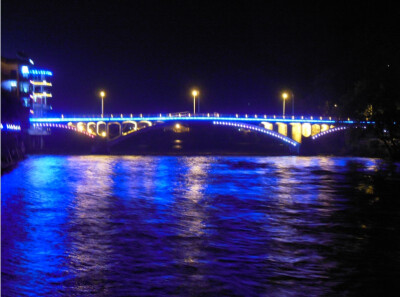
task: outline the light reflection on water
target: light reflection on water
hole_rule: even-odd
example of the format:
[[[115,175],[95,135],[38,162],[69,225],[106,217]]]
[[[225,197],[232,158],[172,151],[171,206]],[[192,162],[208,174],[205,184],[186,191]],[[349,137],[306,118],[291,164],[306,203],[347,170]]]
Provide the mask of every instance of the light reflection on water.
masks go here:
[[[310,296],[344,294],[366,295],[385,292],[399,275],[400,262],[396,243],[399,235],[396,223],[399,219],[398,204],[393,203],[399,184],[384,185],[377,174],[382,165],[377,159],[313,157],[183,157],[39,156],[28,158],[13,171],[2,176],[2,292],[4,296],[36,295],[67,296],[85,296],[98,295],[109,296],[194,295],[257,296],[261,295]]]

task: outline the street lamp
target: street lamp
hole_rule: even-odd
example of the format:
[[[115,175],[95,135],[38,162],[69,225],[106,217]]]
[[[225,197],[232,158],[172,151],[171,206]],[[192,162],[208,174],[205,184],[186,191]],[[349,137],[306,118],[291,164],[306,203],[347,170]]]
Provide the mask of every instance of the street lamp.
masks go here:
[[[285,115],[285,102],[288,97],[288,95],[285,91],[283,94],[282,92],[283,104],[283,118]]]
[[[292,116],[294,116],[294,94],[291,90],[292,107]]]
[[[288,91],[290,92],[283,92],[282,95],[283,101],[284,99],[283,106],[283,116],[285,116],[285,100],[289,98],[289,95],[292,102],[292,116],[294,116],[294,95],[292,91]]]
[[[196,97],[199,93],[197,90],[193,90],[192,93],[194,99],[193,104],[193,114],[195,114],[195,110],[196,104],[195,105]]]
[[[103,119],[104,115],[104,101],[105,93],[106,92],[102,91],[101,90],[100,95],[102,99],[102,111],[101,116]]]

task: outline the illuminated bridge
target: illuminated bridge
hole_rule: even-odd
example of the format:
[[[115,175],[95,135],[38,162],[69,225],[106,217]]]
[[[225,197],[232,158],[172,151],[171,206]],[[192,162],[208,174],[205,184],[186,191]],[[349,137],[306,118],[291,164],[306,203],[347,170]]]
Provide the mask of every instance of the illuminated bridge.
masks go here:
[[[194,115],[187,113],[170,114],[146,115],[141,114],[137,115],[115,115],[92,117],[83,116],[75,117],[65,117],[31,118],[30,120],[33,130],[40,134],[44,133],[50,134],[52,129],[65,129],[74,131],[85,135],[92,138],[102,138],[110,142],[116,142],[132,135],[144,129],[153,129],[161,127],[170,129],[178,133],[188,131],[188,127],[191,123],[200,122],[207,123],[211,126],[221,126],[242,131],[249,131],[260,134],[260,136],[270,137],[278,139],[282,142],[297,149],[305,138],[314,140],[323,136],[350,128],[355,127],[365,127],[373,122],[359,122],[348,119],[342,120],[336,119],[329,117],[290,117],[259,115],[225,115],[217,113],[198,114]]]

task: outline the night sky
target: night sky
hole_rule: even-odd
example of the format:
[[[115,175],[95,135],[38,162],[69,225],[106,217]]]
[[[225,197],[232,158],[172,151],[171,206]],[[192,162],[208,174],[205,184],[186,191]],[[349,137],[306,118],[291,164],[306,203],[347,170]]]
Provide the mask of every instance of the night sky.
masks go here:
[[[26,1],[2,0],[1,56],[14,58],[17,51],[23,51],[35,61],[35,66],[52,70],[53,94],[52,105],[55,112],[82,114],[100,113],[101,107],[98,92],[102,88],[107,92],[105,113],[149,113],[190,111],[192,107],[191,89],[196,86],[200,91],[201,111],[205,112],[282,114],[281,89],[290,88],[295,95],[296,114],[318,114],[318,108],[328,101],[333,104],[359,80],[372,65],[389,65],[398,63],[399,39],[398,23],[400,18],[399,10],[382,2],[340,3],[336,1],[297,1],[296,5],[283,1],[113,1],[102,4],[98,1]]]

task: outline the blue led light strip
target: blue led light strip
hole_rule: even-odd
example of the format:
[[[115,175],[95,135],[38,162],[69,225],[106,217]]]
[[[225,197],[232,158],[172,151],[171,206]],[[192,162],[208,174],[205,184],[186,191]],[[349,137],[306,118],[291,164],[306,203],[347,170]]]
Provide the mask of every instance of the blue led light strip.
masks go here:
[[[214,126],[215,125],[230,126],[239,128],[243,128],[263,133],[272,136],[290,144],[296,147],[299,143],[283,135],[271,130],[267,130],[267,129],[252,125],[240,123],[236,123],[221,121],[213,121]]]
[[[322,123],[333,124],[339,122],[334,120],[327,120],[305,119],[293,119],[271,118],[255,118],[220,116],[222,117],[210,116],[194,116],[196,117],[186,116],[179,117],[173,116],[155,116],[139,117],[136,116],[132,117],[78,117],[50,118],[30,118],[31,123],[42,123],[49,122],[47,123],[70,122],[86,122],[97,121],[112,122],[135,121],[204,121],[213,121],[217,120],[241,122],[272,122],[295,123]],[[347,124],[352,124],[356,122],[350,120],[348,121],[340,121],[340,123]]]
[[[81,133],[92,138],[93,138],[96,136],[85,131],[80,131],[76,128],[71,126],[61,124],[49,123],[42,123],[36,124],[36,123],[32,125],[35,128],[40,128],[44,127],[53,128],[61,128],[74,131],[80,133]]]
[[[21,130],[21,126],[17,124],[11,124],[7,123],[3,125],[3,123],[0,123],[0,126],[1,130],[8,131],[16,132],[20,132]]]
[[[333,132],[341,131],[346,129],[349,127],[338,127],[334,128],[327,130],[323,132],[321,132],[313,136],[312,137],[313,140],[325,135],[329,134]]]
[[[41,75],[52,76],[53,74],[52,72],[48,70],[38,69],[29,69],[29,74],[37,75]]]

